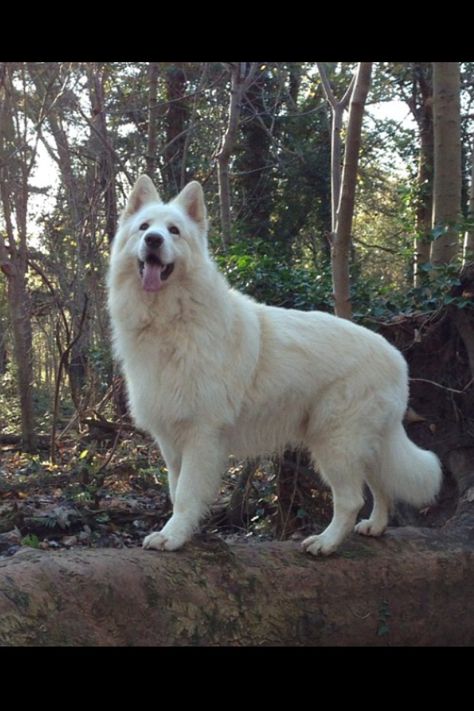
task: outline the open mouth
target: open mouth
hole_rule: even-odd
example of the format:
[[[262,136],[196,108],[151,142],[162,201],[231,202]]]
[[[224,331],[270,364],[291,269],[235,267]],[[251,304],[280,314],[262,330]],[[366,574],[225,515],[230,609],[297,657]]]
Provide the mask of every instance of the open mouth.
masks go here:
[[[144,290],[154,292],[159,290],[174,270],[174,263],[166,264],[166,265],[161,262],[160,258],[155,255],[151,254],[147,256],[145,261],[138,259],[138,267],[142,285]]]

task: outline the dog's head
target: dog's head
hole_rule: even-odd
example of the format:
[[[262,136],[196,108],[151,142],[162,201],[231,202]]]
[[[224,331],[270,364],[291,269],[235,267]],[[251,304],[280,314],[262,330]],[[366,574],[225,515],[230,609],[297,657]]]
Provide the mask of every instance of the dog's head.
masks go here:
[[[121,255],[133,264],[142,287],[145,292],[157,292],[174,279],[178,274],[182,275],[198,264],[201,259],[207,255],[207,214],[201,185],[195,181],[191,182],[170,202],[166,204],[162,202],[152,181],[148,176],[142,175],[137,180],[128,199],[113,246],[113,251]]]

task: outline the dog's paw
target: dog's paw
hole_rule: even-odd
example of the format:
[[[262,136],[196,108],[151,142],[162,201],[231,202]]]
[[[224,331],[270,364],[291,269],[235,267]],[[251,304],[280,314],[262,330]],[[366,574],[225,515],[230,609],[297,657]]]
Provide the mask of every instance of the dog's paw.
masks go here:
[[[175,518],[171,518],[161,531],[152,533],[145,537],[143,544],[143,548],[164,551],[171,551],[179,549],[190,537],[191,533],[185,523]]]
[[[337,548],[337,543],[336,543],[323,533],[322,534],[310,536],[303,541],[301,545],[303,550],[315,556],[322,555],[326,556],[332,554]]]
[[[184,541],[177,540],[165,535],[161,532],[153,532],[144,538],[142,545],[144,549],[153,549],[161,551],[167,550],[170,551],[175,550],[182,546]]]
[[[363,519],[357,523],[354,529],[355,532],[361,535],[368,536],[379,536],[383,533],[385,529],[385,525],[381,525],[374,521],[370,519]]]

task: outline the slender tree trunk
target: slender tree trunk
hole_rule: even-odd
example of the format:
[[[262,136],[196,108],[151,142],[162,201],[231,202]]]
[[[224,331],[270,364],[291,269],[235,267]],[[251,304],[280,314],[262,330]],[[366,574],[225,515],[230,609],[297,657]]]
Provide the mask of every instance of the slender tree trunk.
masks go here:
[[[463,267],[467,262],[474,261],[474,140],[473,142],[471,156],[471,160],[472,164],[471,169],[471,176],[470,195],[468,215],[468,219],[470,224],[465,236],[463,250]]]
[[[106,118],[104,84],[106,77],[106,69],[94,63],[88,66],[89,93],[92,113],[91,124],[90,148],[96,159],[95,183],[99,185],[100,191],[100,197],[103,201],[105,212],[105,230],[109,243],[113,240],[117,227],[117,212],[115,182],[115,172],[113,156],[111,151]]]
[[[31,297],[27,284],[28,259],[27,238],[28,234],[27,217],[28,193],[29,193],[28,180],[31,169],[31,163],[25,154],[21,163],[18,190],[13,189],[15,196],[15,207],[18,242],[17,260],[18,272],[18,279],[8,285],[12,288],[10,310],[14,327],[14,333],[16,331],[18,375],[22,416],[22,428],[24,445],[30,450],[35,449],[33,390],[34,377],[33,364],[32,311]],[[27,145],[26,129],[19,139]]]
[[[337,208],[339,203],[341,186],[341,174],[342,170],[341,161],[341,132],[343,124],[343,116],[345,108],[340,102],[333,108],[332,115],[331,144],[331,212],[332,216],[331,229],[332,233],[336,231]]]
[[[150,178],[155,179],[157,155],[157,96],[159,69],[159,63],[150,61],[148,71],[148,129],[147,142],[146,165],[146,171]]]
[[[234,63],[230,66],[231,78],[231,85],[228,122],[226,130],[222,140],[222,144],[217,156],[217,171],[223,248],[227,249],[231,241],[231,210],[229,168],[230,159],[237,138],[243,95],[250,85],[257,66],[253,63],[247,73],[244,63]]]
[[[361,62],[358,67],[353,91],[350,103],[346,142],[340,194],[336,220],[336,230],[332,237],[331,254],[335,308],[336,315],[345,318],[350,319],[352,315],[350,292],[350,276],[349,267],[351,244],[351,233],[355,199],[355,194],[361,136],[362,121],[365,103],[370,84],[372,63],[366,62]]]
[[[18,390],[21,414],[22,447],[26,450],[32,452],[35,448],[35,427],[33,403],[33,367],[31,317],[31,303],[26,282],[26,273],[22,271],[20,267],[16,274],[8,279],[8,285],[7,294],[10,318],[12,326],[14,350],[17,367]]]
[[[243,93],[239,142],[239,149],[234,162],[235,172],[239,174],[239,184],[242,202],[245,207],[243,214],[246,233],[254,239],[260,239],[275,246],[280,254],[290,256],[290,241],[284,237],[273,233],[271,222],[272,209],[274,204],[273,177],[270,167],[272,162],[271,150],[273,141],[277,140],[281,124],[278,120],[279,110],[282,103],[282,93],[278,91],[278,79],[261,71]]]
[[[209,63],[204,63],[200,65],[200,77],[195,90],[191,108],[189,112],[188,127],[185,133],[184,141],[181,154],[181,170],[180,185],[184,186],[186,184],[189,174],[190,176],[188,154],[198,113],[198,105],[207,78],[209,67]]]
[[[433,165],[433,99],[432,64],[424,62],[416,62],[397,66],[394,76],[399,86],[400,93],[410,109],[417,124],[419,134],[418,171],[416,186],[414,251],[413,270],[413,283],[417,288],[424,283],[424,279],[427,275],[423,271],[422,266],[430,261],[432,233]]]
[[[432,241],[431,260],[434,265],[448,264],[457,254],[459,241],[459,230],[457,226],[460,217],[461,207],[461,155],[460,132],[460,71],[459,64],[455,62],[433,62],[434,145],[434,165],[433,228],[441,233]]]
[[[9,156],[14,153],[11,148],[23,143],[24,136],[17,134],[13,119],[14,107],[12,99],[14,66],[2,64],[0,68],[0,195],[9,250],[5,246],[4,237],[0,234],[0,266],[7,279],[7,295],[9,314],[12,328],[14,353],[17,366],[17,384],[21,415],[22,444],[25,449],[32,451],[35,446],[33,397],[32,396],[33,372],[31,314],[31,303],[26,281],[27,265],[27,223],[28,177],[32,163],[27,164],[27,156],[20,151],[20,164],[17,170],[9,163]],[[12,214],[13,209],[15,214],[16,231],[14,227]]]
[[[8,361],[7,351],[5,347],[5,339],[3,335],[0,344],[0,376],[5,374],[6,372]],[[7,327],[3,328],[3,323],[0,327],[2,327],[3,334],[6,334],[6,328]],[[0,262],[0,269],[2,268]]]
[[[71,155],[68,138],[59,117],[55,111],[51,111],[48,117],[50,127],[56,144],[59,168],[66,194],[71,223],[71,228],[76,244],[76,277],[73,287],[71,302],[71,309],[73,321],[73,332],[77,332],[78,326],[88,290],[85,278],[85,265],[89,262],[88,243],[84,238],[85,212],[80,197],[83,193],[75,176],[71,160]],[[88,362],[90,332],[86,325],[71,354],[68,370],[69,380],[72,398],[76,407],[80,408],[81,394],[85,382]]]
[[[8,308],[13,337],[13,348],[17,369],[17,388],[20,406],[21,420],[22,445],[25,450],[32,451],[35,447],[35,427],[32,392],[33,378],[32,340],[31,319],[31,304],[26,282],[26,269],[24,269],[20,259],[14,257],[13,260],[2,260],[2,270],[7,277],[7,294]]]
[[[352,79],[342,99],[339,102],[334,95],[327,74],[325,66],[321,63],[317,63],[318,69],[322,84],[324,94],[330,106],[332,118],[331,137],[331,231],[334,233],[336,229],[337,211],[340,198],[342,163],[342,152],[341,133],[343,125],[343,115],[349,103],[354,84],[355,76]]]
[[[432,197],[432,151],[433,147],[432,136],[422,136],[419,163],[418,176],[419,200],[416,210],[416,226],[415,249],[414,278],[414,285],[419,287],[422,283],[422,273],[419,268],[424,264],[428,263],[430,259],[431,241]]]
[[[293,62],[289,64],[289,88],[288,92],[291,103],[289,108],[291,112],[297,110],[298,104],[298,97],[301,85],[302,73],[302,67],[300,63],[295,63]]]
[[[423,66],[416,65],[415,71],[418,76],[413,79],[419,83],[421,98],[421,105],[418,110],[413,106],[413,112],[419,128],[420,140],[420,147],[418,177],[418,195],[416,210],[415,264],[414,265],[414,286],[420,286],[422,282],[422,273],[419,267],[429,262],[431,246],[431,227],[433,203],[433,161],[434,141],[433,136],[432,83],[423,72]]]
[[[189,113],[188,101],[185,96],[187,85],[186,75],[182,63],[170,65],[166,73],[166,85],[168,105],[166,122],[167,126],[166,138],[164,177],[167,183],[166,188],[171,194],[175,194],[183,188],[181,170],[186,131],[188,127]]]

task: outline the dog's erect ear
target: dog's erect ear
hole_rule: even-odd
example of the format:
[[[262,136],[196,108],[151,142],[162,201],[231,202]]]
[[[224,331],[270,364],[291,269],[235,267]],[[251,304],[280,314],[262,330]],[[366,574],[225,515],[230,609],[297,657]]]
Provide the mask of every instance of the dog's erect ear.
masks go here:
[[[136,212],[145,204],[149,202],[161,202],[159,195],[151,179],[147,175],[143,174],[137,180],[128,199],[127,205],[125,209],[124,216],[130,216]]]
[[[193,220],[205,228],[207,213],[204,198],[203,190],[200,184],[196,181],[192,181],[186,185],[175,199],[174,202],[178,203],[187,213]]]

